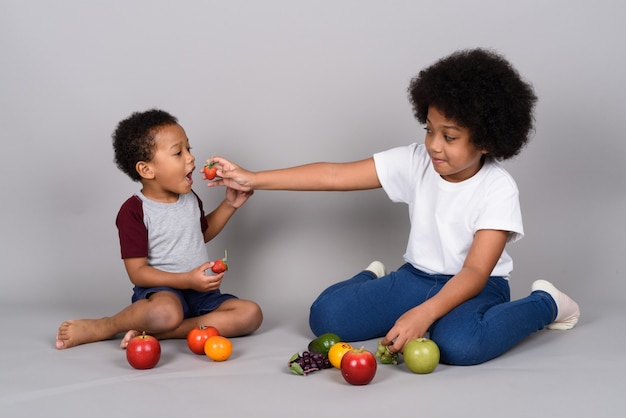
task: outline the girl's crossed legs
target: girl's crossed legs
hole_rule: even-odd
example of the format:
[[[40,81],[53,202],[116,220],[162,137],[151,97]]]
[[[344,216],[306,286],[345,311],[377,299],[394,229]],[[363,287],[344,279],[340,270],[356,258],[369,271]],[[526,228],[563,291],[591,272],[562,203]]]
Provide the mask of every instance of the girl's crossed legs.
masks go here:
[[[491,277],[481,293],[457,307],[434,323],[429,330],[430,338],[437,343],[441,351],[441,361],[448,364],[467,365],[478,364],[494,358],[502,354],[526,337],[550,324],[556,317],[556,306],[552,298],[545,292],[534,292],[526,298],[511,302],[508,281],[499,277]],[[380,278],[368,271],[363,271],[350,279],[333,285],[323,291],[311,307],[309,322],[313,332],[317,335],[327,332],[334,332],[347,341],[361,341],[384,336],[402,314],[436,294],[452,276],[432,275],[419,271],[409,264],[405,264],[398,270]]]

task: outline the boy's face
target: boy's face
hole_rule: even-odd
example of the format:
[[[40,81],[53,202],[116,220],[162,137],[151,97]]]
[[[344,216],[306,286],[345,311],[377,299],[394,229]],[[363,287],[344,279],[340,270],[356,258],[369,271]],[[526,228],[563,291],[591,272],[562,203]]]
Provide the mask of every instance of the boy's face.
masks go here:
[[[143,193],[148,197],[155,200],[165,202],[174,202],[178,200],[178,195],[190,192],[193,183],[192,174],[195,168],[195,158],[190,152],[189,141],[183,128],[179,124],[167,125],[159,128],[155,136],[155,151],[153,159],[145,164],[144,168],[138,167],[142,175]]]
[[[433,164],[435,171],[440,174],[442,178],[450,182],[459,182],[469,179],[479,171],[482,165],[482,157],[487,151],[477,149],[470,140],[470,130],[461,126],[456,121],[448,119],[435,108],[431,106],[428,111],[426,131],[425,145]]]

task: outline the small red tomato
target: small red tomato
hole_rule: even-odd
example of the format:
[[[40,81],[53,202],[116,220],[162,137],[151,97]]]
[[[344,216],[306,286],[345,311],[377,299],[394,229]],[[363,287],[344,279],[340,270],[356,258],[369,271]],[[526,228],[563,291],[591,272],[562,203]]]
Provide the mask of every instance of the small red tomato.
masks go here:
[[[151,369],[160,361],[161,349],[160,344],[155,337],[144,334],[132,338],[129,342],[126,348],[126,356],[129,364],[136,369]]]
[[[366,385],[372,381],[376,373],[377,367],[376,356],[363,348],[359,349],[354,349],[346,352],[341,359],[341,369],[342,375],[347,382],[353,385]]]
[[[212,336],[218,336],[220,335],[217,329],[212,326],[208,326],[200,325],[199,327],[195,327],[188,333],[187,338],[187,344],[189,348],[193,353],[198,354],[205,354],[204,349],[204,345],[207,339]]]
[[[227,253],[225,250],[225,254],[224,258],[215,261],[213,267],[212,265],[211,269],[214,273],[219,274],[224,272],[228,270],[227,257]]]
[[[215,178],[217,174],[217,169],[214,162],[209,162],[204,165],[204,166],[201,171],[202,171],[204,175],[206,180],[211,180]]]

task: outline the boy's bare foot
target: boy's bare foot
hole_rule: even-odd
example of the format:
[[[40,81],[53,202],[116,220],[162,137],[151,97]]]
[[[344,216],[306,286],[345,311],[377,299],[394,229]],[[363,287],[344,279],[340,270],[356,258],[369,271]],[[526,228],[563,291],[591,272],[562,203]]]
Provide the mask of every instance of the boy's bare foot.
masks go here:
[[[56,337],[56,349],[67,349],[82,344],[110,339],[112,336],[107,332],[104,321],[107,319],[82,319],[78,320],[71,320],[63,322],[59,328]]]
[[[126,349],[127,346],[131,339],[139,335],[140,333],[139,331],[133,330],[129,330],[125,335],[121,341],[120,346],[120,348],[125,349]]]

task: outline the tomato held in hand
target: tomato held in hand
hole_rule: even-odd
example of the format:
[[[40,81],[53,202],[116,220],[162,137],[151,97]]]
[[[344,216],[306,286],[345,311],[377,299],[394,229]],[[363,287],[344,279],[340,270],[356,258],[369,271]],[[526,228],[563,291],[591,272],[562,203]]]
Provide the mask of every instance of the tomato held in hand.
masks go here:
[[[227,253],[225,250],[225,254],[224,258],[215,261],[213,267],[212,265],[211,269],[214,273],[219,274],[224,272],[228,270],[227,257]]]
[[[219,362],[227,360],[230,356],[232,352],[232,344],[230,340],[222,336],[213,336],[206,340],[204,347],[205,354],[214,361],[218,361]]]
[[[204,347],[206,341],[209,337],[213,336],[220,335],[218,331],[215,327],[209,326],[200,325],[199,327],[195,327],[188,333],[187,338],[187,344],[189,348],[193,353],[201,355],[205,354]]]
[[[205,179],[209,180],[213,180],[216,177],[217,173],[217,169],[214,162],[207,162],[200,171],[204,174]]]

